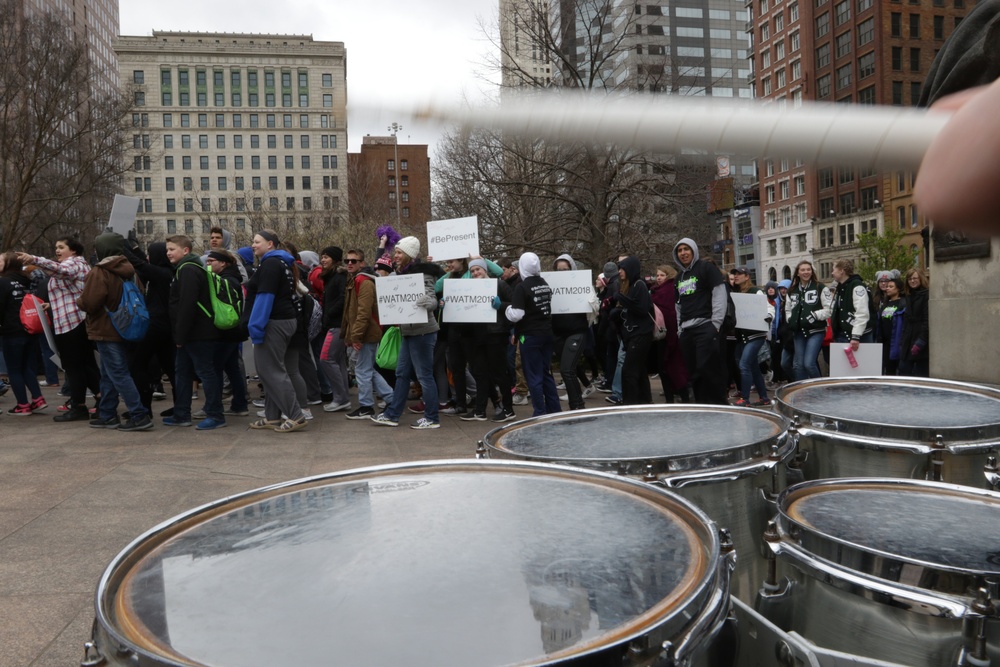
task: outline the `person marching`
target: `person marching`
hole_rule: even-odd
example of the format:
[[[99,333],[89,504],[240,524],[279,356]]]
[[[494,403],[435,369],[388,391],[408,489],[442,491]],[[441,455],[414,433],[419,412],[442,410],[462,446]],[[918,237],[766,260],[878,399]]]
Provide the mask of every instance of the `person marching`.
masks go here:
[[[538,256],[530,251],[521,255],[518,264],[522,281],[514,290],[511,303],[505,310],[506,318],[514,325],[515,335],[519,342],[523,369],[528,386],[534,416],[560,412],[561,408],[551,368],[554,340],[551,319],[551,305],[552,289],[540,275],[541,265]]]
[[[728,294],[725,279],[716,267],[699,258],[697,244],[689,238],[683,238],[674,246],[673,257],[680,270],[676,279],[678,298],[677,313],[680,344],[697,403],[726,405],[726,378],[719,340],[720,333],[727,310]]]

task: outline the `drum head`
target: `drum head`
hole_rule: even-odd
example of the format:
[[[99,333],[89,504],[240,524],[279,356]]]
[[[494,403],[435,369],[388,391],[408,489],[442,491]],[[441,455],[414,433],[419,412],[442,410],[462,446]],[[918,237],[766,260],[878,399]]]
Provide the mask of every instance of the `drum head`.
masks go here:
[[[98,590],[98,621],[112,638],[146,658],[143,663],[223,666],[336,664],[360,661],[367,665],[475,665],[545,664],[592,653],[674,626],[685,628],[709,594],[719,556],[714,527],[694,506],[653,486],[593,473],[532,464],[442,462],[370,469],[307,479],[256,491],[187,513],[139,538],[110,565]]]
[[[784,419],[768,411],[699,405],[660,405],[626,408],[607,408],[559,413],[513,423],[493,430],[483,439],[492,456],[559,463],[617,471],[619,467],[631,463],[660,462],[657,472],[667,473],[740,464],[770,456],[772,445],[785,446],[786,424]],[[627,473],[642,474],[642,466],[636,466]]]
[[[948,439],[1000,439],[1000,391],[976,385],[932,379],[910,378],[860,377],[856,378],[824,378],[793,383],[779,389],[776,396],[778,412],[789,418],[800,417],[803,422],[822,428],[825,422],[836,422],[835,430],[846,433],[932,442],[939,433]]]
[[[984,577],[996,578],[1000,573],[1000,541],[994,528],[1000,523],[1000,494],[962,486],[923,481],[876,479],[852,479],[803,483],[790,488],[779,496],[779,525],[781,532],[795,540],[815,555],[862,572],[941,592],[967,594],[966,588]]]

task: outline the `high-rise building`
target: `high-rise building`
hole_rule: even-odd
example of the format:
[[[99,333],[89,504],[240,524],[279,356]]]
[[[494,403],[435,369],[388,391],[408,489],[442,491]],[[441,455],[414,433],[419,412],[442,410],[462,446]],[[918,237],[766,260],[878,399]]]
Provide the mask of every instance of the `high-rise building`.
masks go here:
[[[122,36],[115,44],[121,78],[134,89],[136,108],[131,139],[134,183],[126,183],[126,192],[142,200],[136,231],[147,240],[178,232],[205,239],[211,226],[220,225],[245,243],[257,229],[273,227],[283,230],[336,224],[347,216],[347,177],[346,52],[341,42],[323,42],[299,35],[155,32],[149,37]]]
[[[974,3],[963,0],[809,0],[747,0],[752,17],[748,25],[753,41],[751,60],[755,96],[782,105],[798,106],[803,100],[861,104],[914,105],[919,101],[921,84],[937,51]],[[904,243],[916,249],[921,230],[927,224],[912,203],[912,176],[856,167],[807,166],[761,157],[760,178],[763,262],[771,278],[789,277],[797,260],[812,257],[821,280],[830,280],[834,260],[840,257],[858,258],[857,238],[864,232],[881,231],[890,224],[908,233]],[[808,233],[808,250],[800,251],[797,239]]]
[[[348,153],[350,181],[350,208],[356,219],[375,225],[390,224],[402,234],[424,232],[423,226],[431,219],[430,169],[427,144],[398,144],[396,136],[363,136],[360,153]]]
[[[537,37],[547,29],[541,24],[549,17],[548,0],[500,0],[499,20],[500,24],[500,44],[501,84],[502,88],[539,87],[549,87],[552,79],[552,66],[549,49],[544,46]]]

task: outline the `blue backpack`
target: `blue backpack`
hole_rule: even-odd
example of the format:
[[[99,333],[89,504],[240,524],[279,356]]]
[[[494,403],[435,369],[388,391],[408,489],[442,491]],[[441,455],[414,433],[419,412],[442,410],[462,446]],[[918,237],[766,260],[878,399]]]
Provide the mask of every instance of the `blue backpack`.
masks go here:
[[[115,329],[125,341],[134,342],[144,339],[150,325],[150,316],[143,296],[137,284],[132,281],[124,281],[122,295],[118,308],[114,311],[108,310],[108,314]]]

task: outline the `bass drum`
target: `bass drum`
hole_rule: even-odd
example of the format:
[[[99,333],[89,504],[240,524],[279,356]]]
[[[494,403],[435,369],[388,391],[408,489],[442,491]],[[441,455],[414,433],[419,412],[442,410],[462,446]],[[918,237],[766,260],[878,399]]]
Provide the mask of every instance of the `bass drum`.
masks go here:
[[[928,481],[861,478],[808,482],[791,487],[780,496],[778,517],[768,536],[775,559],[776,577],[766,585],[756,605],[758,612],[779,626],[823,648],[883,661],[923,667],[996,664],[1000,657],[1000,624],[997,617],[1000,549],[995,527],[1000,523],[1000,493]]]
[[[728,582],[731,557],[721,552],[716,527],[700,510],[670,492],[634,481],[571,468],[508,462],[449,461],[406,464],[357,470],[298,480],[224,499],[174,518],[138,538],[112,561],[98,584],[94,638],[86,651],[91,664],[238,667],[285,665],[363,664],[372,666],[629,665],[722,665],[712,646],[729,610]]]
[[[797,461],[806,480],[846,477],[885,477],[935,480],[995,490],[1000,482],[995,458],[1000,439],[1000,391],[978,385],[940,380],[903,377],[853,377],[812,379],[786,385],[776,393],[777,411],[789,419],[797,435],[799,454]]]
[[[479,446],[479,456],[556,463],[610,472],[664,485],[700,506],[721,527],[729,530],[737,552],[737,566],[732,585],[733,595],[751,603],[767,572],[766,550],[760,537],[775,511],[774,498],[786,485],[786,469],[782,462],[791,457],[794,447],[787,435],[785,419],[768,411],[705,405],[655,405],[562,412],[504,425],[489,432]]]

